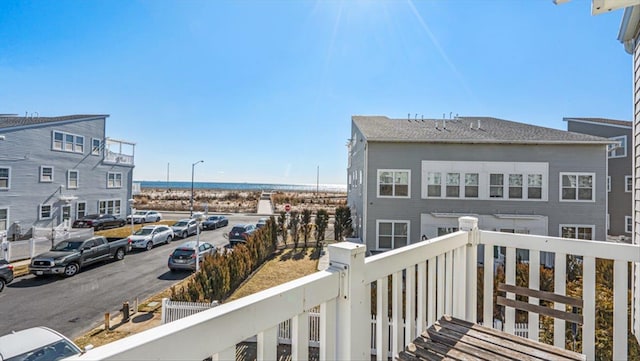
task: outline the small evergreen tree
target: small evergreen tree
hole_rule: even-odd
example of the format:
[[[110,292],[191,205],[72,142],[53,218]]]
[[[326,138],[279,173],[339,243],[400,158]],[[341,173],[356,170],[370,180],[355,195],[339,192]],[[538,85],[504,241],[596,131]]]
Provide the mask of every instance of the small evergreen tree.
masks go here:
[[[299,242],[300,232],[300,216],[298,212],[296,211],[291,211],[290,214],[289,222],[289,226],[291,233],[292,238],[294,245],[294,249],[297,249]]]
[[[287,240],[287,216],[286,212],[282,211],[279,215],[278,218],[278,231],[282,237],[283,244],[286,246]]]
[[[336,241],[342,241],[344,237],[349,237],[353,233],[352,226],[351,213],[349,208],[345,206],[341,206],[336,208],[335,218],[334,223],[334,234]]]
[[[311,210],[307,209],[302,210],[301,219],[301,223],[303,236],[304,246],[305,250],[307,248],[309,236],[311,232],[312,227],[311,222],[311,214],[312,216]]]
[[[316,245],[319,245],[320,242],[324,241],[325,237],[325,233],[328,226],[329,216],[328,212],[324,209],[319,209],[316,214],[315,221],[315,233]]]
[[[267,222],[267,227],[269,235],[270,235],[271,241],[274,247],[277,246],[278,238],[278,224],[277,226],[276,220],[274,216],[270,216],[268,221]]]

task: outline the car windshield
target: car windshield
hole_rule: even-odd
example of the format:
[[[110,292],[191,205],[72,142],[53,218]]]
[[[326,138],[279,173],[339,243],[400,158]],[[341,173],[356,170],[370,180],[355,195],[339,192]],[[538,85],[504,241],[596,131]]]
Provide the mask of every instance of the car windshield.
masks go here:
[[[183,248],[179,249],[176,249],[173,253],[173,257],[178,259],[189,258],[194,254],[194,250],[192,249],[188,249]]]
[[[54,246],[52,249],[54,251],[63,251],[76,250],[80,248],[80,247],[83,243],[83,241],[62,241]]]
[[[76,347],[65,340],[60,340],[53,343],[24,353],[7,359],[4,361],[55,361],[63,359],[73,355],[81,354],[81,350]]]
[[[136,212],[135,211],[135,215],[146,215],[146,212],[140,211]]]
[[[179,227],[183,227],[187,225],[187,222],[185,221],[178,221],[180,222],[176,222],[173,226]]]
[[[140,229],[133,234],[138,235],[148,235],[152,233],[153,231],[153,229],[147,228],[142,228]]]
[[[245,232],[245,228],[243,227],[233,227],[232,232]]]
[[[219,217],[217,216],[212,216],[207,219],[210,221],[215,221],[219,219]]]
[[[82,218],[86,219],[96,219],[101,215],[95,214],[91,214],[93,215],[87,215]]]

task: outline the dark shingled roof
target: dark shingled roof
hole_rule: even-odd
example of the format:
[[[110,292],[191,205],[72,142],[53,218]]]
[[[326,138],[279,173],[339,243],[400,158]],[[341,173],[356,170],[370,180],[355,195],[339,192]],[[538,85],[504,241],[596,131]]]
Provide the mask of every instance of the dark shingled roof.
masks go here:
[[[105,118],[109,116],[105,114],[96,114],[94,115],[71,115],[52,117],[33,117],[29,116],[25,117],[13,116],[0,116],[0,129],[17,127],[21,127],[33,125],[38,125],[48,123],[67,121],[84,120],[94,119],[101,118]]]
[[[520,123],[491,117],[459,117],[452,119],[420,119],[390,119],[385,116],[353,116],[352,120],[368,141],[387,142],[416,142],[439,143],[478,143],[523,144],[612,144],[610,139],[595,136]]]
[[[607,125],[611,125],[622,126],[631,128],[634,124],[630,121],[604,118],[596,118],[574,117],[566,117],[562,119],[565,121],[573,121],[584,122],[599,123]]]

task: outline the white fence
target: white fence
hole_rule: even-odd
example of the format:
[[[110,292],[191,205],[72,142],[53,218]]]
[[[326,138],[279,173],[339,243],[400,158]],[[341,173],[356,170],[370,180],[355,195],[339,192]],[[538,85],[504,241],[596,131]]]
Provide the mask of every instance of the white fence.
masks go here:
[[[72,238],[81,237],[91,238],[94,235],[93,228],[84,228],[80,229],[70,228],[68,224],[64,223],[54,228],[42,228],[32,227],[32,238],[26,240],[6,242],[6,249],[3,247],[0,257],[12,262],[29,259],[38,254],[48,251],[54,245],[64,240]]]
[[[161,315],[162,325],[200,312],[220,305],[216,300],[211,303],[183,302],[179,301],[172,301],[167,298],[162,298],[162,311]]]

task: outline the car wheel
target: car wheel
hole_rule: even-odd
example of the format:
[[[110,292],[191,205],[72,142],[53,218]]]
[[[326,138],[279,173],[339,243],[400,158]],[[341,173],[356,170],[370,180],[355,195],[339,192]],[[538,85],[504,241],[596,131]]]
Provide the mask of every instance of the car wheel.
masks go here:
[[[97,226],[94,226],[94,231],[99,231],[103,228],[99,225],[95,225]]]
[[[2,292],[5,287],[6,283],[4,279],[0,278],[0,292]]]
[[[168,236],[166,240],[166,244],[169,244],[172,240],[172,236]]]
[[[186,231],[185,230],[182,234],[182,238],[187,238],[188,236],[188,232]]]
[[[118,261],[123,260],[125,256],[125,252],[123,248],[118,248],[116,251],[115,255],[115,259]]]
[[[146,246],[146,250],[149,251],[153,248],[153,242],[149,241],[150,242],[147,242]]]
[[[170,272],[175,273],[177,270],[173,268],[169,268]]]
[[[119,227],[121,227],[125,226],[126,222],[122,221],[122,223],[121,221]]]
[[[159,222],[161,219],[162,218],[158,217],[155,219],[155,222]]]
[[[79,267],[77,263],[71,263],[65,267],[64,272],[65,277],[71,277],[77,274],[79,270]]]

